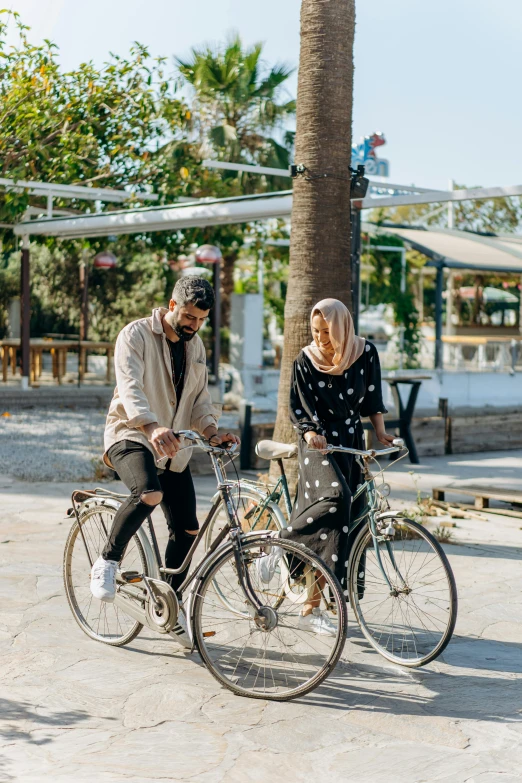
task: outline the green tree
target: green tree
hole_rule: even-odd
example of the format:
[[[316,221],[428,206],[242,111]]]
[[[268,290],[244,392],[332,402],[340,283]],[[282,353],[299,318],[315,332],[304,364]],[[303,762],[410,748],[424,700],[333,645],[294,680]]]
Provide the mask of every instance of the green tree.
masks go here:
[[[490,233],[513,233],[519,228],[522,221],[522,197],[506,197],[481,200],[453,202],[453,220],[455,229]],[[384,208],[372,211],[370,218],[371,222],[380,223],[389,222],[406,225],[422,225],[445,228],[448,223],[448,208],[447,203],[433,203],[431,204],[407,205],[394,208]],[[455,184],[455,190],[468,189],[469,185]]]
[[[135,43],[127,59],[115,55],[99,69],[91,63],[82,63],[76,70],[66,73],[60,71],[56,46],[48,40],[36,45],[28,40],[28,30],[17,13],[2,11],[0,16],[0,172],[4,178],[141,190],[152,189],[159,181],[167,161],[155,152],[163,147],[166,139],[180,133],[187,121],[187,107],[174,95],[171,78],[165,73],[163,60],[152,60],[146,47]],[[0,195],[0,222],[10,222],[19,219],[28,205],[44,208],[43,200],[29,193],[9,191]],[[15,25],[18,32],[18,44],[12,47],[7,47],[6,36],[9,24]],[[66,202],[66,208],[92,208],[92,202]]]
[[[191,88],[192,139],[196,144],[201,158],[212,157],[227,161],[261,165],[285,169],[289,166],[294,134],[284,131],[284,125],[295,112],[295,100],[286,98],[284,87],[293,70],[282,63],[268,68],[262,61],[262,43],[244,47],[239,36],[233,35],[224,46],[194,48],[188,61],[177,60],[179,71],[185,85]],[[234,285],[233,274],[244,231],[243,225],[222,229],[215,228],[211,231],[215,243],[223,247],[222,289],[222,320],[225,325],[229,323],[230,298]],[[224,186],[230,188],[231,195],[289,188],[288,178],[261,176],[257,174],[223,172],[221,179]],[[283,144],[274,137],[278,130],[283,137]]]
[[[283,64],[278,64],[269,69],[262,62],[262,44],[258,43],[248,48],[244,48],[239,35],[234,35],[221,47],[194,48],[188,61],[177,60],[179,71],[185,82],[191,86],[193,91],[192,105],[193,131],[201,147],[228,161],[250,163],[285,168],[289,163],[289,147],[279,143],[272,135],[275,130],[283,128],[286,122],[295,112],[295,100],[283,98],[284,84],[294,70]],[[291,142],[291,134],[285,138]],[[282,184],[289,185],[287,179]]]

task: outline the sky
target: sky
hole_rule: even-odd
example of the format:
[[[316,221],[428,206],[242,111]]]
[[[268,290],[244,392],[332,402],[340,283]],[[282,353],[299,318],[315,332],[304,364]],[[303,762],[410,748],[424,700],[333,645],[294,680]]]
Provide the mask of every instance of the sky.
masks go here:
[[[438,0],[430,4],[424,0],[356,0],[355,75],[353,123],[353,139],[382,130],[388,143],[378,152],[390,162],[390,182],[446,189],[451,178],[461,185],[505,185],[522,183],[522,122],[520,37],[522,32],[522,0]],[[49,38],[59,45],[61,64],[70,70],[83,61],[92,60],[98,65],[105,61],[110,51],[125,55],[135,39],[148,46],[152,54],[169,57],[188,55],[192,46],[223,41],[232,29],[239,32],[245,43],[265,42],[264,57],[268,63],[285,62],[297,68],[299,56],[299,20],[300,0],[191,0],[25,0],[4,0],[5,6],[17,11],[31,28],[31,41]],[[297,87],[297,71],[289,81],[289,92],[295,95]]]

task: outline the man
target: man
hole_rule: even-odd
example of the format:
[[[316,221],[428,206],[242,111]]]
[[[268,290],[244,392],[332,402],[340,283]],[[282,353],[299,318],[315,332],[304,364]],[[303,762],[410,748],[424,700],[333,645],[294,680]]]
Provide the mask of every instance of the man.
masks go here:
[[[153,309],[152,317],[137,320],[127,325],[118,335],[115,351],[116,386],[107,418],[105,432],[105,462],[116,471],[131,493],[116,512],[108,540],[102,554],[93,565],[91,575],[91,593],[102,601],[114,601],[117,567],[128,543],[154,507],[160,504],[167,520],[169,536],[165,557],[166,568],[178,568],[186,557],[199,526],[196,514],[196,497],[188,463],[193,449],[181,447],[175,432],[184,429],[198,430],[213,446],[228,442],[239,443],[239,439],[231,433],[218,433],[216,413],[207,387],[208,379],[204,344],[197,334],[214,304],[214,292],[209,283],[202,278],[187,276],[177,282],[168,308]],[[185,574],[170,577],[174,591],[182,584]],[[182,630],[186,625],[182,611],[179,620]]]

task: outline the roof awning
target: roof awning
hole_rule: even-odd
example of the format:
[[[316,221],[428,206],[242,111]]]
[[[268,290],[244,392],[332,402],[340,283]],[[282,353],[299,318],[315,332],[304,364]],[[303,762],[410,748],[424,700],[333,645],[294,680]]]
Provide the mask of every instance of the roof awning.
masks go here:
[[[522,236],[486,236],[465,231],[446,229],[430,229],[384,225],[379,226],[365,222],[362,229],[375,236],[389,235],[398,237],[407,244],[430,258],[428,265],[443,266],[452,269],[459,269],[482,272],[522,273]]]
[[[37,236],[37,235],[65,237],[70,238],[115,235],[167,230],[174,231],[187,228],[250,222],[256,220],[290,217],[292,202],[291,191],[281,191],[271,194],[257,194],[248,196],[219,199],[200,200],[189,203],[184,202],[161,207],[151,207],[66,217],[26,221],[15,225],[14,234]]]

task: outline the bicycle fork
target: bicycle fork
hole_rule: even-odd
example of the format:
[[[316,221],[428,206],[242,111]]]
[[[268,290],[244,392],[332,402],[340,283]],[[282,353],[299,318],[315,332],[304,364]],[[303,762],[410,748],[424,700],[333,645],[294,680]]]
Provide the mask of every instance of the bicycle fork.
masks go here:
[[[239,522],[237,518],[228,486],[222,486],[223,496],[229,521],[230,531],[229,535],[232,543],[234,559],[239,583],[248,601],[255,611],[254,617],[254,621],[258,627],[266,631],[270,631],[277,626],[278,618],[277,612],[270,607],[262,604],[257,595],[252,585],[249,572],[242,554],[241,529]]]
[[[390,590],[390,595],[396,597],[402,593],[406,594],[411,591],[407,586],[406,582],[401,573],[395,559],[393,549],[388,538],[384,538],[385,546],[394,570],[399,579],[402,584],[402,588],[394,587],[390,581],[386,568],[384,566],[379,545],[379,539],[383,539],[379,534],[376,526],[374,514],[370,514],[369,525],[376,557],[381,571]]]

